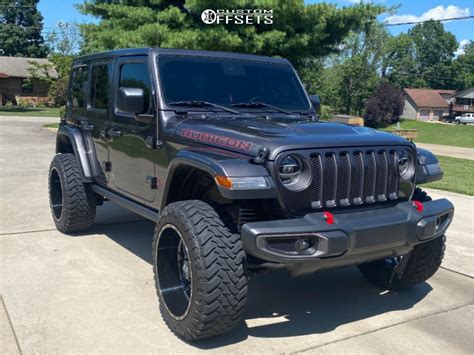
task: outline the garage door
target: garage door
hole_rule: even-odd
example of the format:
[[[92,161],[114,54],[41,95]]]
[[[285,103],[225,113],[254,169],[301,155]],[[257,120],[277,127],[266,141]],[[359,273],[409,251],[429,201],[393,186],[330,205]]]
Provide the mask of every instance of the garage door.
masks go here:
[[[433,120],[438,120],[442,118],[443,116],[443,112],[445,111],[441,110],[435,110],[433,116]]]
[[[430,111],[431,110],[420,110],[420,112],[419,119],[422,120],[427,120],[429,119]]]

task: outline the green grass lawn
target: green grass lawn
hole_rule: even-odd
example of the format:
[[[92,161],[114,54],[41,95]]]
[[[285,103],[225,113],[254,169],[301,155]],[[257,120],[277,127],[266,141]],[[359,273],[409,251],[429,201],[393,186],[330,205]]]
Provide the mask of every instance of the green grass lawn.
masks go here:
[[[474,148],[474,125],[465,125],[445,124],[429,123],[410,120],[402,120],[401,125],[401,129],[416,129],[418,132],[418,136],[414,143],[428,143],[463,147]],[[392,125],[382,130],[390,130],[395,129],[396,125]]]
[[[474,178],[473,174],[474,170],[474,161],[465,159],[454,158],[450,157],[438,156],[444,175],[443,179],[439,181],[424,185],[421,187],[425,187],[443,190],[455,192],[472,196],[474,196]]]
[[[59,128],[59,123],[47,123],[49,124],[44,124],[43,127],[46,128]]]
[[[30,107],[8,106],[2,106],[0,109],[0,116],[24,116],[47,117],[59,117],[59,113],[60,109],[58,108],[42,107]]]

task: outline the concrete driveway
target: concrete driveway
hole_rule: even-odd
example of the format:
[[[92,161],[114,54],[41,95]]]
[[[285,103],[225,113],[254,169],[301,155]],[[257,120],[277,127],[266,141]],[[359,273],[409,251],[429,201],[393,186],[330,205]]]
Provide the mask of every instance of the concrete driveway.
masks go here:
[[[1,192],[0,221],[0,289],[2,296],[0,308],[1,339],[0,348],[2,353],[183,353],[207,351],[233,353],[353,352],[374,353],[402,352],[429,353],[473,353],[474,287],[473,198],[439,191],[430,191],[435,197],[450,196],[456,207],[456,219],[448,234],[448,248],[443,268],[429,281],[410,290],[398,293],[387,292],[370,285],[354,267],[326,271],[293,280],[284,271],[259,276],[250,280],[249,299],[245,320],[234,333],[194,344],[188,344],[172,336],[160,318],[150,262],[153,225],[119,208],[106,204],[98,209],[97,224],[89,233],[77,236],[67,236],[55,231],[49,212],[47,190],[47,170],[54,151],[54,133],[41,128],[43,123],[54,121],[46,118],[0,117],[0,188]]]

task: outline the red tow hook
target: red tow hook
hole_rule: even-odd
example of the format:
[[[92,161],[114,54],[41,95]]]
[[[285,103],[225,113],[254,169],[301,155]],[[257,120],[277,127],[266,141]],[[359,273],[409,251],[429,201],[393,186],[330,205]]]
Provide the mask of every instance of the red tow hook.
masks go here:
[[[423,212],[424,208],[423,204],[419,201],[413,200],[412,203],[414,207],[415,207],[418,212]]]
[[[324,218],[326,221],[326,223],[331,225],[334,224],[334,215],[332,213],[328,212],[324,212],[323,215],[324,213]]]

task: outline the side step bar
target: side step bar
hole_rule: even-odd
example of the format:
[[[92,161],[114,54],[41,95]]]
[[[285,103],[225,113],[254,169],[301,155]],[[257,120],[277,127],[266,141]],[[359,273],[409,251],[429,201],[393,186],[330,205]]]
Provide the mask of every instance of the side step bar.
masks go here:
[[[159,211],[148,207],[146,207],[129,199],[100,186],[93,184],[91,189],[98,194],[108,199],[112,202],[152,221],[156,222],[158,221]]]

